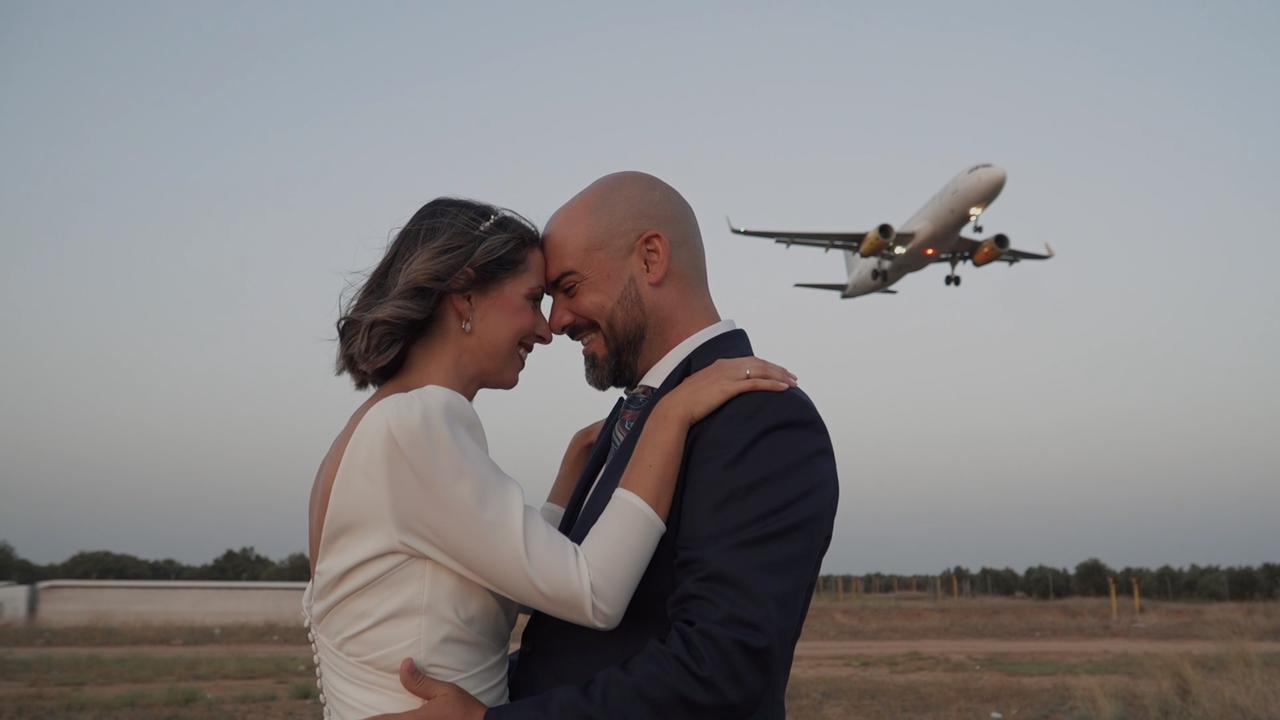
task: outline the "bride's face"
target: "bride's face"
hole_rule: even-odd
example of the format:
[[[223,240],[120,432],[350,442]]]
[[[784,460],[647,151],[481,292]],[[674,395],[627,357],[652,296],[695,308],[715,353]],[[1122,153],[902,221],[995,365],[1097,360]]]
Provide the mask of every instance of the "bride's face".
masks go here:
[[[541,249],[534,249],[528,253],[525,264],[521,271],[473,298],[474,308],[472,336],[467,340],[480,388],[510,389],[515,386],[529,356],[536,345],[550,343],[551,332],[542,310],[545,278],[545,261]]]

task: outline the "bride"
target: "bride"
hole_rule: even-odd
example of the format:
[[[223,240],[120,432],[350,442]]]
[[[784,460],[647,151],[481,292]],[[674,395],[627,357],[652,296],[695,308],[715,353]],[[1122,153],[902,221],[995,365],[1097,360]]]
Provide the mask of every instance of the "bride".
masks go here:
[[[332,444],[316,475],[309,506],[309,546],[312,576],[303,600],[326,717],[361,717],[416,708],[422,702],[402,688],[397,675],[401,658],[412,657],[428,676],[455,683],[489,706],[506,702],[508,641],[520,604],[580,625],[605,630],[618,624],[664,530],[688,427],[732,397],[751,390],[785,390],[793,381],[785,370],[754,358],[724,360],[690,377],[655,404],[623,478],[588,536],[577,546],[556,528],[602,427],[600,422],[575,434],[566,451],[547,503],[539,510],[526,506],[521,487],[490,458],[483,429],[471,402],[480,389],[512,389],[531,351],[552,338],[540,305],[544,294],[544,262],[537,229],[516,214],[474,201],[441,198],[424,205],[403,228],[338,320],[338,372],[349,374],[357,389],[374,388]]]

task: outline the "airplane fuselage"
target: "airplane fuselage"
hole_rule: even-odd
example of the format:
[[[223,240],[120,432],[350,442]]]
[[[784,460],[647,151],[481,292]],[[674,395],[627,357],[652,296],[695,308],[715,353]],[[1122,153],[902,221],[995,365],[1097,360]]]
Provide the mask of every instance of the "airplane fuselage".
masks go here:
[[[894,284],[907,275],[933,263],[940,254],[951,252],[959,243],[961,231],[972,222],[998,197],[1005,184],[1006,172],[997,167],[985,164],[969,168],[951,180],[900,227],[899,233],[912,235],[910,242],[897,247],[891,257],[862,257],[857,252],[844,251],[848,280],[842,296],[848,298],[878,292]]]

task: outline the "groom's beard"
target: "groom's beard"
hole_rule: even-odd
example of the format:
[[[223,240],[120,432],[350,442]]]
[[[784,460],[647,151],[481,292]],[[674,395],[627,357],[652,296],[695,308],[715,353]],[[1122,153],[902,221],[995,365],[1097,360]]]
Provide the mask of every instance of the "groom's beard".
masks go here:
[[[606,353],[603,359],[591,354],[584,355],[585,374],[588,385],[599,390],[607,390],[611,388],[631,388],[639,383],[638,359],[648,331],[643,300],[633,277],[624,287],[605,322],[605,337]]]

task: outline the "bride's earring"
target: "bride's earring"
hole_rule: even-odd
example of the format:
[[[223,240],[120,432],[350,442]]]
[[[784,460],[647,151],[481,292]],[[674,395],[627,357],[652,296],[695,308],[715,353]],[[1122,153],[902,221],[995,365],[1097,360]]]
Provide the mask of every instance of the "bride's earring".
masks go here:
[[[461,326],[464,333],[470,334],[472,331],[472,323],[470,317],[462,322]]]

